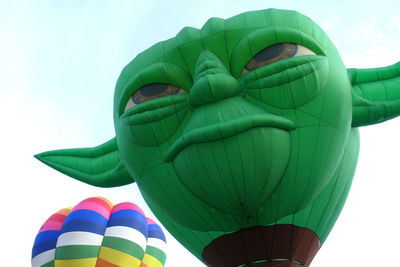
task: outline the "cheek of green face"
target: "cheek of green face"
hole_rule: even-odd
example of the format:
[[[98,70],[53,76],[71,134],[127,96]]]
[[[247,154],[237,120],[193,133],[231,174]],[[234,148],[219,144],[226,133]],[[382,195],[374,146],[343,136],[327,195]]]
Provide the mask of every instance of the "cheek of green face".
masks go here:
[[[349,85],[346,74],[342,69],[332,64],[330,68],[329,76],[325,85],[319,94],[310,102],[294,110],[285,112],[287,117],[297,121],[298,128],[291,132],[292,144],[292,148],[291,159],[284,178],[284,182],[281,186],[281,192],[287,192],[286,198],[282,197],[284,203],[289,207],[291,202],[297,204],[292,207],[296,212],[306,206],[317,197],[330,181],[341,165],[343,157],[343,153],[347,143],[351,126],[351,97]]]
[[[331,59],[315,56],[314,60],[291,69],[299,71],[292,74],[286,70],[269,76],[263,76],[264,73],[272,73],[267,67],[257,70],[252,74],[250,73],[240,79],[251,102],[269,111],[280,114],[296,123],[297,129],[290,132],[291,142],[290,160],[284,176],[280,184],[279,195],[271,197],[279,199],[280,210],[287,213],[301,210],[320,194],[333,176],[340,164],[351,125],[351,97],[348,79],[343,65]],[[300,62],[305,57],[294,59],[290,62]],[[305,75],[299,78],[302,69]],[[274,85],[274,76],[277,80]]]
[[[182,122],[189,111],[187,100],[187,95],[168,96],[155,100],[151,102],[147,102],[135,107],[127,112],[121,117],[120,121],[124,134],[130,138],[132,142],[140,146],[159,146],[173,137],[173,136],[181,126]]]

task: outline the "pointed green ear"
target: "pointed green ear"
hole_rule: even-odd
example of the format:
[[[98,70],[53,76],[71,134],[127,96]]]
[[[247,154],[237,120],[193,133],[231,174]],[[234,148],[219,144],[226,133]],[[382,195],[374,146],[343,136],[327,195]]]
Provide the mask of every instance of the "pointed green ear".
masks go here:
[[[353,113],[352,122],[352,126],[355,127],[365,126],[379,123],[391,119],[400,115],[400,62],[393,65],[381,68],[361,69],[348,69],[348,73],[352,86]]]
[[[120,155],[115,137],[109,141],[103,144],[93,148],[82,148],[57,150],[45,152],[35,155],[37,159],[51,167],[65,174],[88,184],[101,187],[111,187],[125,185],[134,182],[134,180],[129,174],[120,160]]]

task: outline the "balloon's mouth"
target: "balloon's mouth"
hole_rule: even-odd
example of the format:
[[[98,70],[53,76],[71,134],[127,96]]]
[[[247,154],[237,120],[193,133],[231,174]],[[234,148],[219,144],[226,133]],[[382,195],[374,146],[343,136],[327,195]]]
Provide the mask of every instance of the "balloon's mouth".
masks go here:
[[[177,155],[185,148],[193,144],[198,143],[212,142],[213,141],[227,138],[254,128],[261,127],[277,128],[282,130],[289,131],[296,129],[296,124],[288,119],[280,116],[269,114],[255,114],[228,121],[210,125],[203,127],[194,129],[184,134],[176,140],[166,153],[165,158],[165,162],[172,162]]]

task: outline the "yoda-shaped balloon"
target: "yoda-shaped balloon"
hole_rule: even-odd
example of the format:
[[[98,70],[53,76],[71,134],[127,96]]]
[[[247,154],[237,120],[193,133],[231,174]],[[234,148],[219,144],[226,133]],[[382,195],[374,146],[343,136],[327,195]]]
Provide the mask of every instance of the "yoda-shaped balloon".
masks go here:
[[[359,151],[359,127],[383,122],[400,114],[400,65],[374,69],[346,69],[335,47],[321,28],[308,18],[294,11],[269,9],[244,13],[228,19],[211,18],[200,30],[187,27],[180,31],[176,37],[156,44],[140,54],[124,68],[116,85],[114,101],[114,122],[116,137],[98,147],[49,151],[36,156],[42,162],[76,179],[95,186],[110,187],[136,182],[146,202],[165,227],[191,252],[209,266],[308,266],[331,230],[345,202],[355,170]]]

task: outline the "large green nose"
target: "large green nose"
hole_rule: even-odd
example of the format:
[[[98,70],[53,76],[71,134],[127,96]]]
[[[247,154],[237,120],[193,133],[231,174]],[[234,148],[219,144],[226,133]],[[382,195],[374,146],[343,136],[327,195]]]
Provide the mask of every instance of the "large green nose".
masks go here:
[[[193,108],[219,101],[228,98],[238,95],[242,93],[240,86],[236,79],[231,75],[225,66],[217,56],[211,52],[206,50],[201,52],[196,63],[194,77],[194,84],[190,91],[189,99]]]

